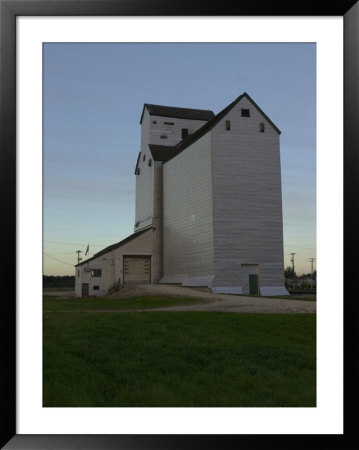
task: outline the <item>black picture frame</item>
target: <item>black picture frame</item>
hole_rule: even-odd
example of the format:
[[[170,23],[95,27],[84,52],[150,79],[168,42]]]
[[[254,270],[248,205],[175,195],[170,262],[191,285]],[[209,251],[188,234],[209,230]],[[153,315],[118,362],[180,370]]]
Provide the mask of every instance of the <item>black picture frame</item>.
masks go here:
[[[326,448],[350,448],[350,441],[354,434],[357,418],[357,414],[350,414],[354,401],[358,376],[356,361],[358,340],[356,322],[356,293],[354,289],[355,263],[349,260],[356,250],[358,225],[355,190],[358,176],[359,90],[359,3],[355,0],[343,0],[335,2],[304,0],[299,2],[256,0],[212,2],[208,1],[166,0],[0,0],[0,55],[1,59],[0,100],[0,157],[1,217],[2,237],[1,241],[2,259],[3,289],[1,303],[1,370],[2,378],[0,403],[2,411],[0,446],[7,449],[70,449],[74,448],[93,449],[153,449],[228,448],[232,447],[253,448],[259,447],[272,448],[287,448],[289,443],[294,448],[313,447],[322,444],[324,439]],[[344,224],[344,259],[346,266],[344,273],[344,359],[344,435],[115,435],[16,435],[16,428],[16,20],[17,16],[117,16],[125,16],[342,16],[344,20]]]

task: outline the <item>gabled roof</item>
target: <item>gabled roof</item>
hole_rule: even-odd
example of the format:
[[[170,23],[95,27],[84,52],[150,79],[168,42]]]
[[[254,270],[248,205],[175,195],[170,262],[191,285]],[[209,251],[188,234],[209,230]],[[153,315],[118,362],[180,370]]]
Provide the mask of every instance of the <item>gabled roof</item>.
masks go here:
[[[149,144],[149,146],[152,156],[155,161],[160,161],[165,162],[170,158],[171,158],[174,152],[174,146],[165,146],[161,145]]]
[[[172,154],[167,160],[168,161],[176,156],[216,126],[219,121],[225,117],[240,100],[244,97],[248,99],[272,126],[277,132],[279,135],[281,132],[276,126],[262,110],[251,98],[245,91],[243,94],[238,97],[224,109],[211,119],[196,131],[183,140],[178,143],[173,149]]]
[[[151,229],[152,229],[152,225],[151,227],[145,229],[134,233],[123,240],[115,244],[109,246],[97,253],[92,257],[74,266],[76,267],[81,266],[89,262],[106,253],[110,251],[112,251],[130,242],[138,237]]]
[[[157,105],[149,104],[145,103],[141,114],[140,125],[142,122],[145,109],[146,107],[150,115],[176,118],[198,120],[203,120],[207,121],[211,119],[214,115],[213,111],[207,110],[186,108],[174,107]]]
[[[174,153],[174,146],[165,146],[161,145],[149,144],[149,148],[151,152],[154,161],[160,161],[165,162],[169,159],[171,158]],[[140,161],[141,151],[138,156],[136,165],[134,173],[136,176],[138,166]]]

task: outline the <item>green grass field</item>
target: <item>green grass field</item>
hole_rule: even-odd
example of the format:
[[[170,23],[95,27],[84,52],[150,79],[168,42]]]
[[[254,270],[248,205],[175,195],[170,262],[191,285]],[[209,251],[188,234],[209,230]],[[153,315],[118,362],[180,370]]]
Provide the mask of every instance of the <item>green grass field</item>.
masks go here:
[[[49,407],[110,407],[133,406],[144,407],[167,406],[171,407],[216,406],[249,407],[316,406],[316,320],[314,314],[245,314],[202,312],[117,312],[103,313],[95,311],[98,306],[97,299],[88,299],[86,304],[93,307],[93,314],[60,312],[60,305],[55,313],[45,312],[43,335],[43,405]],[[132,303],[131,309],[137,307],[142,308],[145,301],[152,303],[165,299],[150,297],[126,300]],[[56,310],[55,305],[61,302],[63,309],[65,300],[51,298],[44,301],[44,309]],[[126,302],[122,299],[121,307],[117,304],[115,309],[123,309]]]
[[[46,292],[70,292],[75,291],[75,286],[71,287],[44,287],[43,290],[46,296]]]
[[[87,311],[126,310],[147,309],[168,306],[187,305],[201,302],[201,300],[183,297],[168,297],[164,296],[158,297],[153,296],[129,298],[129,299],[105,297],[92,297],[87,299],[77,298],[60,298],[53,296],[46,296],[45,294],[43,306],[45,311]]]

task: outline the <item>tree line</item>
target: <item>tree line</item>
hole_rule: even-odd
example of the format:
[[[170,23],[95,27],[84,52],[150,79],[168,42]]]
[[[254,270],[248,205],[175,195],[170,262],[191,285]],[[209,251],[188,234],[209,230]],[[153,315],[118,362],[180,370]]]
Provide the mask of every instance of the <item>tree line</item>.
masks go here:
[[[43,275],[43,287],[46,288],[75,288],[75,276],[52,276]]]
[[[284,275],[285,279],[299,279],[312,278],[315,282],[316,280],[316,270],[313,271],[313,274],[309,273],[301,275],[302,276],[297,276],[296,272],[295,271],[294,272],[292,267],[289,266],[285,268]]]

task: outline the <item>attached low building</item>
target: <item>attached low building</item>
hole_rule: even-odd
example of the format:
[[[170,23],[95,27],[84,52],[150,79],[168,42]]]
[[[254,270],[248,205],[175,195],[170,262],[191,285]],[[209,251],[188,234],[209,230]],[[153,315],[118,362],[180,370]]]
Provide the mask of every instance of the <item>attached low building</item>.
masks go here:
[[[153,237],[152,226],[144,230],[134,233],[120,242],[110,246],[99,252],[92,257],[76,265],[75,284],[75,292],[77,297],[103,296],[115,291],[123,284],[152,284],[153,281],[151,269],[151,262],[153,246]]]

